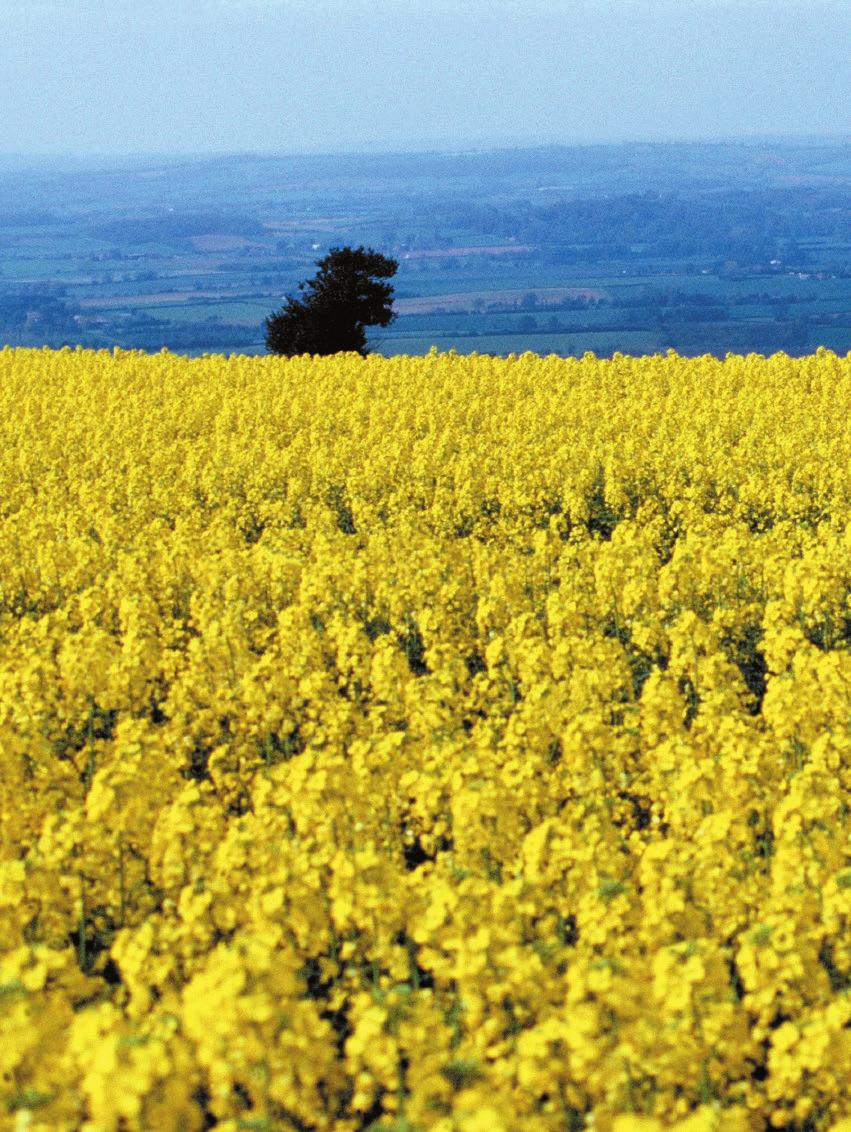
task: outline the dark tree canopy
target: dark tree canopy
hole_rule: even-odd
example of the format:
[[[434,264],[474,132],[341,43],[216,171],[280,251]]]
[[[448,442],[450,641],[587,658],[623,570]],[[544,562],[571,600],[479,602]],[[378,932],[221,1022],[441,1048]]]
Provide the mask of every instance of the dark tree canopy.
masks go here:
[[[300,297],[289,296],[281,309],[266,319],[266,345],[269,352],[287,355],[314,354],[327,355],[348,350],[367,355],[365,326],[388,326],[396,316],[391,307],[393,296],[393,285],[382,281],[394,276],[399,262],[362,246],[355,249],[347,247],[331,249],[328,255],[317,262],[318,272],[312,279],[299,284]]]

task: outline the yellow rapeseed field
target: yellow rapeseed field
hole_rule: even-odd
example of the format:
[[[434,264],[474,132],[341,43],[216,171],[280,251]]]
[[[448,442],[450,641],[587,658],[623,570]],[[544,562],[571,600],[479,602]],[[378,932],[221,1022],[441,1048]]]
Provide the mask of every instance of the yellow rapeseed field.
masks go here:
[[[0,365],[0,1127],[18,1131],[364,1130],[459,1132],[754,1132],[851,1130],[851,356],[579,359],[430,355],[424,358],[254,358],[5,348]]]

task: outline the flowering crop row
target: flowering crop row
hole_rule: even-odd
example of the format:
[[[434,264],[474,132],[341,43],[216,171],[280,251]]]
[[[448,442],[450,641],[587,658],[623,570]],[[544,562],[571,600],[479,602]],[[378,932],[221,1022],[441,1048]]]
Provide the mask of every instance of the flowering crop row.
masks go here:
[[[0,358],[0,1126],[18,1130],[354,1130],[684,1132],[851,1130],[851,356],[537,358],[181,358],[165,353],[1,350]]]

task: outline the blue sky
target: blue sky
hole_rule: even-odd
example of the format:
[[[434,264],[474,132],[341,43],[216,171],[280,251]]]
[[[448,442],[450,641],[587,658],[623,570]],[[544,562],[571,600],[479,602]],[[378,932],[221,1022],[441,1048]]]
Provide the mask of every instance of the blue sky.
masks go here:
[[[682,139],[778,135],[851,135],[851,0],[0,0],[0,153],[146,153],[265,151],[288,152],[445,147],[520,143]]]

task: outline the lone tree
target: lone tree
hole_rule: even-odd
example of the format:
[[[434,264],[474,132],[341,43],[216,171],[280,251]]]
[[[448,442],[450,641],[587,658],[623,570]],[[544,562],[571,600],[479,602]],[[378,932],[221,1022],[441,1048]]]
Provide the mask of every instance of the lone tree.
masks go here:
[[[371,325],[388,326],[396,317],[391,308],[394,287],[385,281],[396,273],[398,261],[361,246],[355,249],[349,247],[333,248],[327,256],[317,262],[318,272],[312,279],[299,284],[300,297],[288,296],[282,309],[266,318],[266,345],[269,352],[286,355],[315,354],[326,355],[344,351],[354,351],[367,356],[365,327]]]

